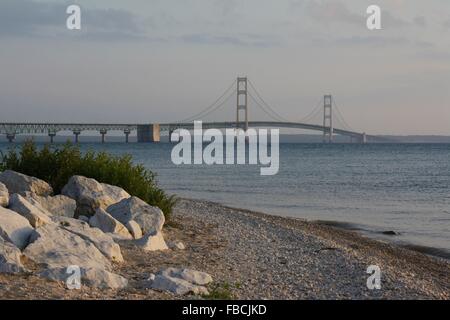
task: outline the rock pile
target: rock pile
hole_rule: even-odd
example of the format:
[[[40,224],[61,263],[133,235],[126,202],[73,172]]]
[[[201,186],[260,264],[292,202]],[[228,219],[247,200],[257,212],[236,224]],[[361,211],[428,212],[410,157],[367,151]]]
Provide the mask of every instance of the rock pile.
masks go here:
[[[147,251],[164,250],[169,249],[162,235],[162,228],[165,222],[163,213],[159,208],[151,206],[137,197],[132,197],[123,189],[80,176],[72,176],[62,191],[62,195],[53,196],[53,189],[47,182],[12,171],[0,172],[0,273],[29,273],[23,262],[25,257],[39,266],[39,270],[32,272],[41,277],[58,281],[66,281],[70,275],[68,270],[74,266],[79,267],[82,284],[102,288],[119,289],[127,286],[128,280],[113,272],[114,263],[124,263],[119,241],[129,241]],[[156,277],[155,288],[164,289],[164,281],[181,282],[186,280],[183,272],[177,273],[173,270]],[[201,286],[202,281],[193,281],[190,286]],[[203,288],[195,288],[192,292],[204,292]],[[188,289],[177,289],[178,293]],[[167,281],[166,276],[172,277]]]

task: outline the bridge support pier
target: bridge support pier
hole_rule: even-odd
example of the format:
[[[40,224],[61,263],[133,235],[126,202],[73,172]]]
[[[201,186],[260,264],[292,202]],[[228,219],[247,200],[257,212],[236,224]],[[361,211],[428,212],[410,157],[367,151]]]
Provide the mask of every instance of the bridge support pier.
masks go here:
[[[54,132],[49,132],[48,135],[50,138],[50,143],[54,144],[52,143],[54,143],[54,138],[56,135],[56,133]]]
[[[7,133],[6,136],[9,142],[10,143],[14,142],[15,138],[15,134],[13,133]]]
[[[105,143],[105,135],[107,134],[107,130],[106,129],[102,129],[100,130],[101,138],[101,142],[104,143]]]
[[[158,124],[151,124],[147,125],[138,125],[137,128],[137,133],[138,143],[160,142],[160,125]]]
[[[74,141],[77,145],[79,142],[79,136],[81,133],[81,131],[79,130],[75,130],[73,131],[74,137]]]
[[[366,133],[363,133],[361,138],[361,142],[362,144],[366,144],[367,142],[367,138]]]
[[[125,138],[125,142],[128,143],[129,143],[129,136],[131,132],[131,131],[130,129],[126,129],[124,130]]]

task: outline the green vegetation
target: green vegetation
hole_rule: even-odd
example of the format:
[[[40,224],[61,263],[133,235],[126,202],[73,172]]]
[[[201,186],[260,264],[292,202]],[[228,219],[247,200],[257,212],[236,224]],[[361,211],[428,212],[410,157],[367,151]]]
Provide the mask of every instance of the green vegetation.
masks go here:
[[[211,300],[230,300],[234,299],[232,292],[233,285],[227,282],[222,282],[224,283],[219,283],[215,284],[208,288],[209,292],[209,295],[204,295],[203,298]],[[239,287],[240,289],[240,284],[236,284],[234,287],[238,289]]]
[[[97,152],[89,151],[83,154],[78,146],[68,143],[60,147],[55,147],[48,145],[38,148],[33,141],[28,141],[22,145],[19,152],[12,148],[7,154],[2,156],[0,164],[0,172],[9,169],[47,181],[54,189],[55,193],[59,193],[72,175],[80,175],[95,179],[100,182],[118,186],[122,188],[132,195],[140,198],[151,205],[159,207],[164,213],[168,221],[177,199],[173,196],[169,196],[157,186],[155,174],[142,166],[133,164],[131,155],[114,156],[104,152]]]

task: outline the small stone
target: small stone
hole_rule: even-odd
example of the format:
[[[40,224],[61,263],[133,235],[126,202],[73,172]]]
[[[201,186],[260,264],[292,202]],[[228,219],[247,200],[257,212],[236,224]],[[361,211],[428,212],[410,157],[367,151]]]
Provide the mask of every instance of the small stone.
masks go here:
[[[176,250],[185,250],[186,248],[184,244],[180,241],[169,241],[168,244],[169,248],[174,250],[178,249]]]
[[[394,231],[390,230],[391,231],[383,231],[382,234],[392,236],[398,235],[398,233]]]

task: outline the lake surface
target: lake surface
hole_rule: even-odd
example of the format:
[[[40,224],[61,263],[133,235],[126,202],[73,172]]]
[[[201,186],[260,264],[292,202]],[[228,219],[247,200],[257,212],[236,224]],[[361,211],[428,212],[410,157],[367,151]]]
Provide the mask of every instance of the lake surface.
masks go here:
[[[160,185],[168,191],[183,197],[210,200],[231,206],[250,209],[278,215],[298,217],[314,220],[344,222],[342,226],[357,229],[368,235],[403,245],[412,245],[431,253],[450,258],[450,144],[332,144],[280,144],[280,170],[276,176],[260,176],[259,166],[243,165],[188,165],[176,166],[172,164],[170,156],[173,144],[155,144],[87,143],[81,145],[82,149],[104,150],[116,154],[131,153],[135,162],[144,164],[148,168],[157,172]],[[390,230],[397,232],[398,236],[384,236],[381,232]],[[6,143],[0,143],[0,150],[4,151],[10,146]]]

